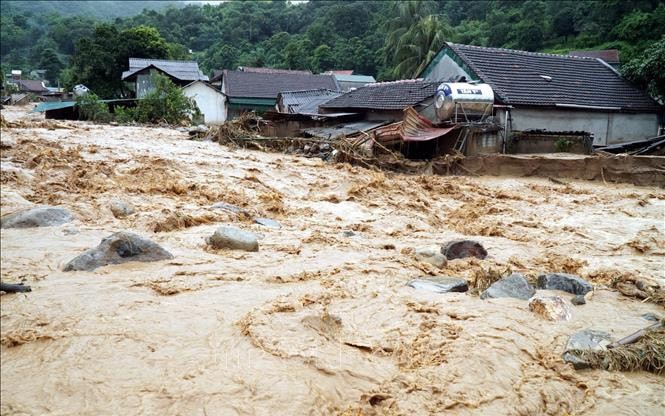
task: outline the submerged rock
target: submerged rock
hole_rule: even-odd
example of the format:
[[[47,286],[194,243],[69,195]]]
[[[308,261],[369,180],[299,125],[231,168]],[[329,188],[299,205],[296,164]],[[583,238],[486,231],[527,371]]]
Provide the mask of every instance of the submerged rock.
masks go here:
[[[643,319],[655,322],[660,322],[662,318],[654,313],[649,312],[641,315],[641,316]]]
[[[574,305],[581,305],[586,304],[586,299],[584,295],[577,295],[571,299],[571,303]]]
[[[535,294],[535,290],[529,283],[523,275],[518,273],[514,273],[509,276],[501,279],[493,284],[481,294],[481,299],[510,297],[519,299],[528,300]]]
[[[66,209],[61,207],[41,206],[10,214],[5,216],[0,219],[0,228],[28,228],[54,226],[65,224],[74,220],[73,215]]]
[[[212,205],[211,208],[216,209],[220,209],[237,214],[242,214],[249,215],[249,212],[246,210],[237,206],[223,202],[219,202]]]
[[[408,282],[407,285],[415,289],[425,290],[437,293],[460,292],[466,292],[468,289],[468,285],[466,280],[457,278],[447,277],[440,277],[438,278],[429,278],[415,279]]]
[[[133,205],[128,202],[121,200],[114,200],[109,204],[109,208],[114,216],[114,217],[119,218],[123,218],[134,213],[135,209]]]
[[[275,229],[279,229],[281,228],[281,224],[277,221],[269,218],[258,218],[258,217],[254,219],[255,223],[262,225],[269,228]]]
[[[570,320],[572,316],[572,309],[566,302],[564,299],[558,296],[543,296],[535,295],[529,302],[529,309],[538,315],[544,318],[552,321],[565,320]]]
[[[469,257],[475,257],[483,260],[488,254],[484,247],[478,242],[471,240],[452,240],[441,247],[441,252],[448,260],[459,259]]]
[[[431,264],[438,268],[442,268],[447,264],[447,260],[445,256],[435,249],[429,248],[420,248],[415,250],[415,254],[414,255],[417,260]]]
[[[589,363],[583,357],[583,353],[587,352],[604,350],[612,341],[610,334],[602,331],[587,329],[573,334],[569,339],[566,345],[562,358],[567,362],[573,364],[574,368],[578,369],[589,368]]]
[[[2,282],[0,282],[0,292],[11,293],[16,293],[31,292],[31,287],[22,283],[15,284],[11,284]]]
[[[117,232],[108,237],[104,238],[98,246],[83,253],[73,259],[65,265],[64,271],[76,271],[81,270],[90,271],[103,266],[111,264],[118,264],[133,261],[148,262],[172,259],[173,255],[154,242],[129,232]]]
[[[593,286],[590,283],[576,275],[561,273],[548,273],[550,274],[539,275],[537,283],[538,288],[552,290],[559,290],[578,295],[584,295],[593,290]]]
[[[244,231],[234,227],[223,226],[218,228],[213,235],[207,238],[207,243],[214,248],[218,249],[225,248],[237,250],[252,251],[258,251],[259,247],[257,237],[254,233]]]

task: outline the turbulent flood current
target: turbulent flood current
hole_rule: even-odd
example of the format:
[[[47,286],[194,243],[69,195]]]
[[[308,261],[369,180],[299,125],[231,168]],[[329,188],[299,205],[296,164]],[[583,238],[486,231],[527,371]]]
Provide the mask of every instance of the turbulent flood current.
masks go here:
[[[39,120],[11,108],[2,114],[21,125],[2,129],[1,206],[3,215],[38,205],[65,206],[76,220],[53,227],[3,229],[1,235],[2,281],[31,285],[32,292],[1,296],[1,415],[320,415],[665,415],[665,378],[651,373],[575,369],[560,358],[569,335],[590,327],[620,338],[648,325],[642,314],[665,315],[662,305],[628,296],[616,289],[616,282],[636,280],[665,287],[665,191],[659,188],[586,181],[552,181],[545,178],[471,177],[397,174],[283,154],[228,148],[212,142],[189,140],[188,134],[169,128],[130,127]],[[527,301],[510,298],[480,300],[477,292],[486,279],[519,271],[532,280],[546,272],[576,273],[597,287],[586,305],[574,306],[569,321],[548,321],[530,311]],[[91,271],[62,271],[67,262],[116,231],[129,231],[153,240],[174,255],[171,260],[110,265]],[[481,243],[489,253],[486,259],[456,259],[439,268],[415,259],[414,250],[468,237]],[[206,240],[220,225],[230,225],[259,235],[259,252],[220,250],[206,245]],[[439,294],[406,286],[407,281],[425,276],[448,276],[468,279],[470,292]],[[108,207],[119,199],[136,207],[133,214],[117,219]],[[254,216],[277,220],[281,229],[254,223]],[[211,207],[221,202],[241,208],[240,212]]]

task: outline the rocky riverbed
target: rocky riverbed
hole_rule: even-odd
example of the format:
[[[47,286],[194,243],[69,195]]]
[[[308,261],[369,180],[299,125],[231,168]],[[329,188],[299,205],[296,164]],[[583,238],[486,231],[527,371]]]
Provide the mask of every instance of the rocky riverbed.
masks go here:
[[[59,207],[71,214],[45,226],[24,228],[4,227],[1,234],[2,281],[29,285],[33,291],[1,296],[1,414],[52,414],[271,415],[275,414],[630,415],[663,414],[665,378],[651,373],[575,369],[561,358],[570,335],[589,328],[620,338],[653,323],[642,316],[665,316],[660,299],[665,282],[665,191],[659,188],[583,181],[552,182],[546,178],[524,178],[417,176],[383,172],[289,155],[226,148],[216,143],[189,140],[188,133],[166,128],[109,126],[78,122],[47,123],[14,107],[2,113],[22,126],[2,129],[1,206],[3,216],[38,207]],[[480,295],[495,282],[516,273],[536,290],[536,300]],[[550,273],[571,273],[594,287],[573,305],[574,293],[551,289],[537,277]],[[480,243],[487,257],[446,258],[437,254],[445,243],[466,238]],[[92,267],[66,267],[71,261],[89,250],[103,250]],[[227,244],[228,237],[242,236],[242,245]],[[563,302],[563,314],[550,313]],[[160,255],[146,255],[146,246]],[[445,294],[446,285],[457,289]]]

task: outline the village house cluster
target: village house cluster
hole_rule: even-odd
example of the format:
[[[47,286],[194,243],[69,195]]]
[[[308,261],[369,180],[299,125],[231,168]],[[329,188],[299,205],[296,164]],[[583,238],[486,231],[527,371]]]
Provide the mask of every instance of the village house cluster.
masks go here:
[[[595,148],[623,146],[629,142],[631,147],[661,155],[665,146],[663,135],[665,120],[663,106],[624,79],[618,71],[619,58],[616,50],[571,52],[568,56],[446,43],[416,79],[377,83],[373,77],[344,70],[315,74],[309,71],[246,67],[215,70],[209,77],[202,73],[196,62],[130,58],[122,80],[133,84],[137,100],[143,98],[151,89],[152,74],[161,73],[181,87],[185,95],[195,101],[206,125],[222,124],[250,111],[270,121],[263,134],[274,137],[310,136],[331,139],[368,134],[381,144],[397,148],[409,158],[429,158],[454,151],[468,155],[492,153],[545,153],[558,152],[589,153]],[[73,110],[75,102],[46,102],[37,108],[49,118],[66,118]],[[17,81],[22,88],[48,94],[48,89],[41,90],[36,81]],[[124,101],[108,101],[111,108],[120,103]]]

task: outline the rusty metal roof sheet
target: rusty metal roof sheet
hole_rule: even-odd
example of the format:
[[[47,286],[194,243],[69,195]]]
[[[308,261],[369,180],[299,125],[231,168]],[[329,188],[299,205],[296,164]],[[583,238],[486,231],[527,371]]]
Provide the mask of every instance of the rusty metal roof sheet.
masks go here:
[[[453,125],[449,127],[434,127],[431,121],[419,114],[416,110],[409,106],[405,111],[405,116],[400,129],[400,133],[403,141],[407,142],[412,141],[426,141],[441,137],[458,128],[458,125]]]

